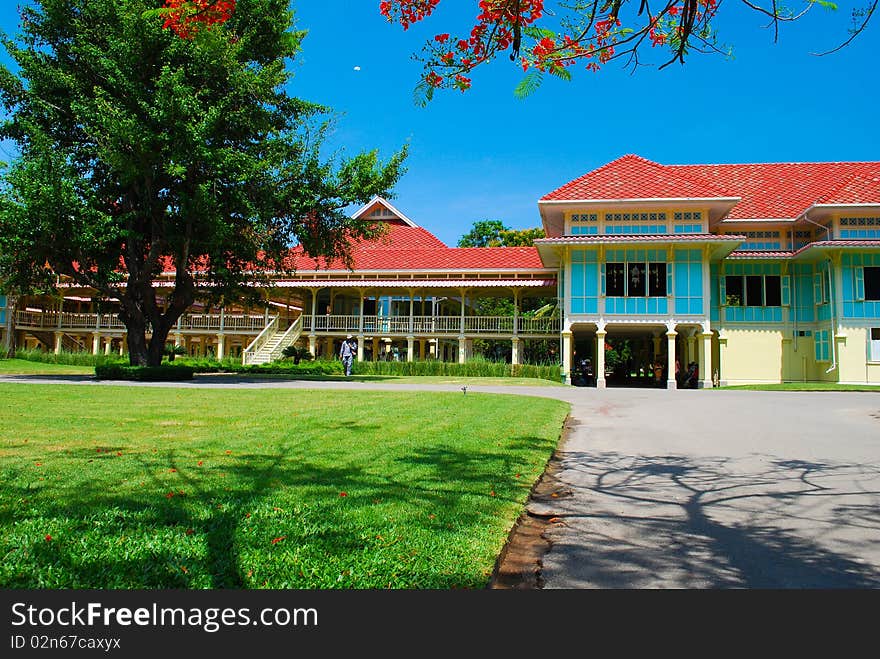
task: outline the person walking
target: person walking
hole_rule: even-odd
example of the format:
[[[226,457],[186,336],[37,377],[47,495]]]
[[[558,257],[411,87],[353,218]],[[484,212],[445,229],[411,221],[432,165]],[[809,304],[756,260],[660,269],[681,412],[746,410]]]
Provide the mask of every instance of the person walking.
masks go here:
[[[343,363],[345,375],[347,377],[351,376],[351,371],[354,358],[354,352],[356,349],[356,345],[353,339],[352,335],[348,335],[342,343],[340,350],[339,355]]]

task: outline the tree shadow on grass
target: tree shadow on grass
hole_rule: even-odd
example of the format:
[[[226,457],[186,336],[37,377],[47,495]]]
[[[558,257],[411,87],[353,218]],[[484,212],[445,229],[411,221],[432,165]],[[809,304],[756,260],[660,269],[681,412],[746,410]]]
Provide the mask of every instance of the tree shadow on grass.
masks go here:
[[[875,465],[783,460],[766,456],[740,461],[728,458],[696,458],[670,455],[635,457],[609,452],[565,454],[566,479],[578,491],[582,504],[569,503],[563,516],[576,531],[558,537],[566,545],[558,550],[561,573],[569,575],[576,586],[607,587],[880,588],[880,556],[877,551],[877,539],[880,535],[880,469]]]
[[[418,542],[461,544],[446,553],[468,553],[466,537],[484,532],[486,519],[515,498],[525,499],[524,485],[502,486],[499,478],[521,468],[538,439],[518,437],[515,449],[473,452],[448,446],[415,448],[412,453],[374,465],[308,459],[308,447],[296,442],[235,455],[230,464],[209,464],[195,468],[193,455],[171,450],[157,454],[133,455],[143,487],[117,489],[87,478],[53,498],[28,489],[25,484],[6,486],[11,498],[26,501],[25,505],[2,507],[4,529],[31,516],[64,529],[52,542],[38,540],[21,549],[29,554],[16,570],[3,572],[2,587],[121,588],[218,588],[327,586],[327,565],[347,565],[361,556],[383,555],[381,560],[400,561],[407,571],[385,580],[384,585],[401,587],[465,585],[478,588],[480,577],[455,564],[433,563],[431,555],[414,558],[403,554],[424,549]],[[346,576],[340,587],[377,587]],[[378,512],[386,509],[396,518],[386,522]],[[75,459],[92,460],[95,454],[85,451]],[[310,583],[309,569],[316,575]]]

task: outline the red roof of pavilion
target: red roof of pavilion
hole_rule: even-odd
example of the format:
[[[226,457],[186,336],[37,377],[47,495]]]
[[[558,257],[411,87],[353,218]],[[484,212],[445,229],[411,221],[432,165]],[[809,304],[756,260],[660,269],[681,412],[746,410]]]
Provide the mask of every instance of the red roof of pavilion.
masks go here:
[[[625,155],[543,196],[542,201],[653,199],[720,199],[741,198],[727,215],[727,219],[794,219],[815,204],[830,205],[880,205],[880,162],[840,162],[662,165],[634,155]]]

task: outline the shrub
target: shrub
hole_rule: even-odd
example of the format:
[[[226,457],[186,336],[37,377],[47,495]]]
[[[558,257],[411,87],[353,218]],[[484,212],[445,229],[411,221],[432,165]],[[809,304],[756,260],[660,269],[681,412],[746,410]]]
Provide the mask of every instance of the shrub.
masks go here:
[[[101,366],[111,364],[128,364],[128,359],[117,354],[106,355],[102,354],[96,355],[85,352],[68,352],[64,351],[59,354],[37,350],[16,350],[15,358],[35,362],[79,366]]]
[[[462,364],[432,360],[424,361],[402,362],[371,361],[355,362],[352,372],[359,375],[437,376],[462,377],[520,377],[544,379],[558,382],[560,375],[559,366],[554,364],[542,365],[523,364],[515,365],[503,362],[495,362],[478,358]]]
[[[151,382],[192,380],[194,372],[194,368],[188,366],[170,365],[164,365],[153,367],[130,366],[121,364],[95,366],[96,377],[101,380],[121,380]]]

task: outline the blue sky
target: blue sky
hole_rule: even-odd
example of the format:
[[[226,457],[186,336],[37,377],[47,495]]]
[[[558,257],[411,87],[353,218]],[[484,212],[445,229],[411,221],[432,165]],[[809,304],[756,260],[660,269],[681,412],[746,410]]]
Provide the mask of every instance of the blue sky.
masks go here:
[[[830,48],[846,37],[851,3],[832,13],[815,8],[805,20],[783,27],[776,45],[764,19],[735,0],[724,1],[715,25],[723,41],[734,47],[734,59],[694,54],[683,67],[642,68],[634,74],[613,62],[596,74],[575,66],[573,82],[547,79],[539,91],[525,100],[514,98],[513,91],[523,71],[502,59],[476,72],[472,91],[440,93],[425,109],[414,105],[412,93],[422,68],[411,56],[436,32],[462,33],[471,26],[477,0],[443,0],[436,16],[406,32],[381,18],[377,0],[305,0],[294,3],[299,28],[309,30],[301,56],[293,65],[295,76],[290,89],[295,95],[332,106],[338,115],[327,148],[351,153],[376,147],[385,158],[406,142],[410,147],[407,171],[395,190],[394,205],[451,246],[478,219],[500,219],[514,228],[540,226],[537,198],[566,182],[627,152],[665,163],[880,160],[880,140],[876,44],[880,33],[880,17],[851,45],[837,54],[819,58],[809,53]],[[9,33],[17,29],[15,2],[0,5],[0,27]]]

